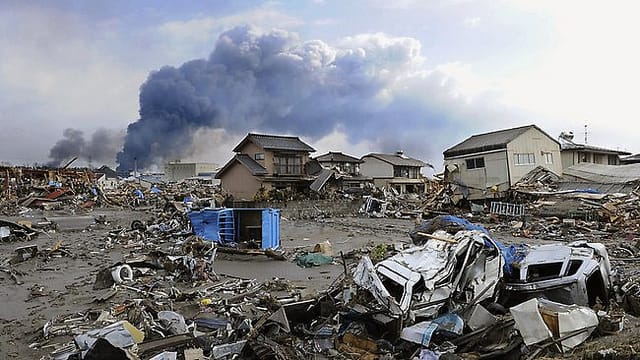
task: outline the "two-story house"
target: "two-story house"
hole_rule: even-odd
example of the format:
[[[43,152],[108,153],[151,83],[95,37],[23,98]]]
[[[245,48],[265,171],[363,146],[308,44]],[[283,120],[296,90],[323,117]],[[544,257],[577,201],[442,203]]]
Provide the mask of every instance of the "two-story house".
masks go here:
[[[360,165],[364,162],[360,159],[340,152],[329,152],[313,159],[320,167],[315,175],[317,175],[316,179],[310,186],[312,190],[317,191],[321,190],[325,185],[330,184],[332,188],[343,190],[356,189],[363,188],[366,183],[372,182],[371,178],[362,175],[360,171]]]
[[[316,150],[296,137],[249,133],[233,150],[237,154],[217,172],[216,178],[221,180],[221,188],[226,192],[232,195],[237,199],[252,199],[257,192],[262,188],[267,191],[274,189],[280,189],[301,190],[306,189],[313,178],[306,174],[304,165],[309,161],[310,154]]]
[[[559,142],[534,125],[513,128],[474,135],[444,151],[445,180],[457,185],[461,196],[470,200],[499,197],[525,175],[538,166],[544,167],[558,175],[562,175],[562,167]]]
[[[401,150],[394,154],[371,153],[362,157],[363,162],[360,166],[361,174],[372,178],[375,186],[381,188],[393,188],[400,193],[420,193],[424,191],[425,185],[421,170],[425,166],[431,167],[433,166],[420,160],[405,156]]]

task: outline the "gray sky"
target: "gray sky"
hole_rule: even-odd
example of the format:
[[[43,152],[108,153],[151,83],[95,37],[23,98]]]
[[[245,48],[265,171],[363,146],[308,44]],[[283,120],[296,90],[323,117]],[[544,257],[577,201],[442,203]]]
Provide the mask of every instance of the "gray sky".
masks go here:
[[[636,152],[637,108],[634,91],[640,79],[638,43],[634,37],[640,25],[634,18],[638,5],[632,1],[484,1],[462,0],[420,1],[193,1],[5,1],[0,4],[0,124],[0,159],[15,164],[44,163],[66,128],[73,128],[84,136],[83,153],[95,160],[115,166],[115,152],[121,148],[126,127],[140,119],[140,88],[153,72],[167,65],[183,72],[183,63],[202,58],[214,67],[230,58],[209,58],[218,49],[221,35],[250,24],[250,40],[231,43],[238,48],[255,41],[263,52],[266,38],[287,39],[279,54],[301,58],[285,65],[312,64],[313,56],[332,54],[338,62],[302,71],[303,81],[280,78],[289,87],[301,86],[289,92],[264,93],[278,77],[258,78],[257,86],[236,92],[240,96],[251,96],[252,103],[230,100],[220,106],[220,87],[214,88],[216,121],[206,121],[207,126],[188,129],[192,141],[175,156],[224,163],[231,155],[231,147],[249,130],[299,134],[321,152],[339,150],[358,156],[368,152],[404,148],[406,153],[441,167],[442,150],[475,133],[535,123],[554,137],[562,131],[574,131],[577,140],[584,141],[584,124],[588,125],[588,144]],[[303,91],[310,88],[308,96],[324,95],[325,104],[311,104]],[[255,74],[266,68],[277,75],[280,68],[260,62]],[[335,98],[340,100],[336,109],[326,109]],[[222,117],[218,111],[226,111],[236,117]],[[165,146],[160,140],[152,149]],[[269,112],[259,113],[267,103]],[[295,119],[282,112],[290,110]],[[235,85],[248,85],[236,79]]]

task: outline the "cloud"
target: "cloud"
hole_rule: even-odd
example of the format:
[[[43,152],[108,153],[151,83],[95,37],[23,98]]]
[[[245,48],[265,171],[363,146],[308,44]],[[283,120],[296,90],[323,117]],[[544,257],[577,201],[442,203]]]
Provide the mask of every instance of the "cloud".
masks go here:
[[[0,62],[0,123],[9,125],[2,131],[0,150],[5,160],[23,163],[43,160],[55,139],[51,134],[60,134],[62,129],[71,127],[83,130],[95,129],[97,124],[110,123],[110,126],[124,126],[136,116],[137,100],[137,89],[145,74],[114,57],[106,44],[112,42],[105,33],[96,34],[96,30],[82,18],[67,12],[46,7],[25,5],[12,7],[9,11],[0,11],[0,45],[3,50]]]
[[[236,27],[221,34],[209,58],[190,61],[179,67],[166,66],[150,74],[140,92],[140,119],[129,125],[123,150],[118,155],[119,167],[124,170],[131,168],[134,158],[140,168],[160,164],[165,160],[191,156],[201,147],[194,144],[193,140],[208,130],[224,129],[217,134],[239,137],[250,131],[256,131],[303,136],[313,142],[338,134],[353,144],[375,144],[379,151],[391,152],[401,149],[431,162],[451,140],[441,135],[469,123],[498,122],[506,113],[488,96],[463,96],[456,80],[440,69],[425,69],[420,41],[409,37],[394,37],[381,33],[363,34],[342,38],[332,45],[319,40],[302,41],[297,34],[284,30],[263,31],[255,27]]]
[[[470,28],[474,28],[478,26],[480,22],[480,18],[478,17],[470,17],[472,18],[467,18],[463,20],[463,23],[466,27]]]

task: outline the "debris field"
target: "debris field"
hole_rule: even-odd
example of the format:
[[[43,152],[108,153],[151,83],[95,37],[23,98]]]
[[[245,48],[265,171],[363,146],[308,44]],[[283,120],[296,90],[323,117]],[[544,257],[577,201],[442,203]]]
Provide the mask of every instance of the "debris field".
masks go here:
[[[335,201],[358,202],[360,211],[334,216],[328,208],[306,218],[289,216],[284,203],[256,208],[223,207],[224,196],[193,184],[142,189],[130,183],[108,191],[93,185],[91,177],[80,172],[68,172],[60,184],[38,182],[38,173],[30,174],[30,181],[7,188],[2,197],[0,223],[0,302],[0,358],[9,359],[321,359],[523,359],[546,358],[601,359],[636,358],[636,339],[640,337],[640,279],[638,229],[640,196],[635,190],[625,195],[559,191],[546,183],[520,184],[510,198],[464,208],[447,197],[447,184],[435,184],[427,195],[403,195],[382,191],[357,196],[334,194]]]

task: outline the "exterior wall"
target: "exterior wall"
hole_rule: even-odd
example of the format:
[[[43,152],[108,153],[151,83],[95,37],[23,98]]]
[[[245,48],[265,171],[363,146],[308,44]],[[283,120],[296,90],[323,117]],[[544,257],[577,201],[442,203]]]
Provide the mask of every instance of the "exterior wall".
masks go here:
[[[247,168],[236,162],[232,165],[224,172],[221,178],[221,186],[224,191],[231,194],[237,200],[241,199],[252,200],[254,196],[261,186],[260,180],[252,175]]]
[[[447,180],[462,183],[468,187],[469,193],[468,199],[472,200],[493,197],[494,193],[491,188],[496,186],[499,193],[508,190],[510,186],[509,181],[509,170],[507,162],[507,152],[504,150],[494,151],[494,152],[471,154],[453,158],[445,159],[445,167],[450,170]],[[484,158],[485,168],[467,169],[466,159]]]
[[[559,144],[542,132],[535,128],[531,128],[512,141],[507,146],[507,150],[510,179],[510,185],[515,183],[537,166],[543,166],[558,175],[562,175],[562,161]],[[523,154],[530,153],[534,154],[535,163],[524,165],[516,165],[515,154]],[[547,164],[542,153],[551,153],[553,158],[553,164]]]
[[[164,179],[171,182],[179,181],[188,178],[196,176],[199,173],[208,172],[212,172],[216,170],[217,165],[212,163],[167,163],[165,166],[165,172]]]
[[[267,169],[268,174],[273,174],[273,155],[271,151],[267,151],[261,147],[250,141],[241,148],[239,153],[248,155],[257,162]],[[255,153],[265,153],[265,160],[259,160],[255,159]]]
[[[562,168],[565,169],[571,166],[576,164],[585,162],[599,164],[610,165],[620,165],[620,160],[618,155],[614,154],[602,153],[598,153],[587,150],[575,150],[571,149],[562,151]],[[615,159],[612,164],[609,163],[609,156],[613,156]]]
[[[361,159],[364,161],[360,166],[360,170],[362,175],[367,177],[376,178],[381,178],[385,177],[389,178],[393,177],[393,166],[388,163],[373,157],[368,157],[366,156]]]
[[[168,181],[177,181],[191,177],[196,175],[196,163],[167,163],[165,166],[165,179]]]
[[[296,155],[301,156],[301,162],[302,166],[309,161],[309,152],[283,152],[273,151],[264,149],[252,142],[248,142],[244,146],[239,149],[239,153],[248,155],[257,162],[266,168],[268,174],[270,175],[274,174],[274,170],[275,166],[274,161],[274,157],[279,153],[289,155]],[[265,155],[264,160],[259,160],[255,159],[255,153],[264,153]]]
[[[197,175],[201,173],[211,173],[215,171],[218,167],[219,166],[218,164],[210,163],[196,163],[195,171]]]

